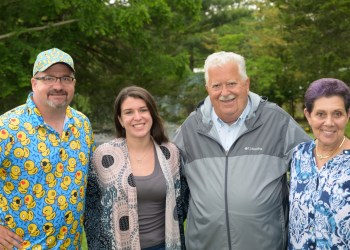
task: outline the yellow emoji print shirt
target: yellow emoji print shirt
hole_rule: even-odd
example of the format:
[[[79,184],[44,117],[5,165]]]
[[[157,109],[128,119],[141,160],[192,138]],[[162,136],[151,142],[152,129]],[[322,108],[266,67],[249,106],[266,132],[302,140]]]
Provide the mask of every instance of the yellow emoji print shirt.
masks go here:
[[[0,116],[0,224],[15,232],[24,239],[23,249],[81,249],[82,225],[85,200],[85,190],[86,186],[89,160],[95,147],[92,129],[88,117],[70,107],[67,108],[63,134],[60,134],[45,123],[39,111],[32,100],[32,93],[30,93],[26,103]]]

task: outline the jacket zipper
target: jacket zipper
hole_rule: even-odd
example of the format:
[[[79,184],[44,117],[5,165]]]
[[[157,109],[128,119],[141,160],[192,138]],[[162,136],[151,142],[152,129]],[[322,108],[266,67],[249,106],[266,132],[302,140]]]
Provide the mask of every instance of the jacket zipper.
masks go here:
[[[226,221],[227,227],[226,225],[228,241],[228,246],[230,250],[232,249],[231,243],[230,226],[229,220],[228,207],[228,187],[227,189],[228,183],[228,151],[226,151],[225,170],[225,188],[224,186],[225,192],[225,211]]]

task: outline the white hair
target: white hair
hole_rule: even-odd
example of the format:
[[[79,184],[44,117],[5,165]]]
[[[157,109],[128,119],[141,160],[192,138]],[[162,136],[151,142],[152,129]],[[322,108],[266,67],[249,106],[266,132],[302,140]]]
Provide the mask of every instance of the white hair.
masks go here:
[[[244,82],[248,77],[246,73],[245,58],[240,55],[232,52],[220,51],[222,52],[217,52],[210,55],[206,58],[204,66],[205,78],[206,85],[208,84],[209,80],[209,76],[208,72],[209,68],[220,66],[224,65],[228,63],[234,63],[238,65],[238,69],[241,77]]]

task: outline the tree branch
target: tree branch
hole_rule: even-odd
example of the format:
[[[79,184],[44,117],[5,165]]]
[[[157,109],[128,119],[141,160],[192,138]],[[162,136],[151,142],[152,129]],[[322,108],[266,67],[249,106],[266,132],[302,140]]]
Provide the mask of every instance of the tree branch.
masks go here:
[[[37,31],[44,30],[49,28],[54,27],[65,25],[72,23],[77,22],[80,20],[78,19],[73,19],[71,20],[63,21],[56,23],[50,23],[44,26],[30,28],[20,31],[7,33],[7,34],[0,35],[0,40],[8,38],[15,35],[19,35],[25,33],[27,33],[33,31]]]

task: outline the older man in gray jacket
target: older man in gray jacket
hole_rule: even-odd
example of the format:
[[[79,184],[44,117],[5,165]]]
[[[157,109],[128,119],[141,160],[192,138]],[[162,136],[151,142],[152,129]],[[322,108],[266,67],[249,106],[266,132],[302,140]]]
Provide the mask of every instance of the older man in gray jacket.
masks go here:
[[[280,250],[286,248],[287,239],[288,191],[286,176],[294,147],[301,142],[311,139],[289,114],[276,105],[249,91],[250,83],[246,73],[244,57],[231,52],[219,52],[211,55],[205,61],[205,77],[208,96],[202,105],[192,112],[176,133],[174,140],[184,156],[185,162],[183,174],[187,181],[189,189],[189,206],[187,218],[186,241],[186,247],[190,250],[218,249],[241,250]]]

